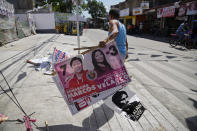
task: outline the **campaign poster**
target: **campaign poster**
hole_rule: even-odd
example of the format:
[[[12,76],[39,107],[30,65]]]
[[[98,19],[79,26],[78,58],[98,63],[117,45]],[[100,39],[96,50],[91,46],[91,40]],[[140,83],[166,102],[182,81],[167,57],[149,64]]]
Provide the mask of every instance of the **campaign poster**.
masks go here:
[[[53,78],[60,92],[68,106],[69,109],[72,115],[74,115],[79,112],[88,107],[91,105],[92,105],[97,102],[103,98],[104,99],[108,97],[110,95],[111,95],[118,90],[122,89],[122,86],[116,87],[116,89],[114,88],[112,88],[108,90],[96,95],[83,97],[72,103],[68,103],[67,98],[65,93],[64,88],[61,84],[61,82],[57,76],[53,77]]]
[[[72,57],[54,65],[54,67],[57,73],[58,78],[60,82],[60,86],[64,89],[64,93],[65,99],[66,100],[68,104],[73,104],[78,102],[82,100],[86,101],[86,103],[93,103],[106,97],[112,94],[123,87],[122,85],[126,85],[127,83],[131,81],[131,80],[125,67],[123,62],[122,61],[117,48],[115,42],[111,42],[104,48],[99,48],[91,51],[84,55],[78,55],[74,57]]]
[[[122,116],[123,116],[129,119],[134,121],[138,121],[145,110],[144,106],[140,103],[140,99],[137,97],[135,93],[131,91],[126,87],[116,92],[112,95],[106,99],[104,101],[105,104],[110,108],[115,111]]]

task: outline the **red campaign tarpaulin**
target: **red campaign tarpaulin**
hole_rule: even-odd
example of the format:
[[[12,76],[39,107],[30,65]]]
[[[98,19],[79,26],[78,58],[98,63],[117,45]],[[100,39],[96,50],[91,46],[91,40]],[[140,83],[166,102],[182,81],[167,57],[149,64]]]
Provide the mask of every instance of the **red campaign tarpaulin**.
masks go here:
[[[75,114],[85,108],[93,104],[98,101],[103,99],[109,96],[126,85],[131,80],[125,67],[122,61],[115,43],[114,41],[107,44],[106,48],[101,48],[91,51],[83,56],[84,55],[80,55],[72,57],[54,65],[57,75],[54,79],[57,86],[69,107],[72,114]]]
[[[173,6],[168,6],[170,7],[161,8],[157,9],[157,18],[166,17],[173,17],[175,14],[175,7]]]
[[[195,1],[193,2],[187,3],[188,6],[186,15],[196,15],[197,13],[197,1]]]

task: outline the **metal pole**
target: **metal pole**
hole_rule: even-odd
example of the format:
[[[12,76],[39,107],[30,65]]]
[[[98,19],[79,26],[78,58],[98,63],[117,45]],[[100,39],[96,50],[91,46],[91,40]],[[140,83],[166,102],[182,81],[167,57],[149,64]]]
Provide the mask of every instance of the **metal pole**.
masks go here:
[[[76,0],[76,7],[77,21],[77,38],[78,44],[78,48],[80,48],[80,38],[79,25],[79,11],[78,7],[79,3],[79,0]],[[78,50],[78,54],[80,54],[80,50]]]

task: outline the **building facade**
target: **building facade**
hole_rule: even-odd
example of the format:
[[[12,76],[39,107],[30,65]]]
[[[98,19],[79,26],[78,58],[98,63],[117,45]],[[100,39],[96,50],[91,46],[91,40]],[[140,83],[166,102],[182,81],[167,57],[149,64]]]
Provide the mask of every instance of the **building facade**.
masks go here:
[[[33,9],[35,6],[35,0],[7,0],[8,2],[14,5],[15,11],[16,14],[20,14],[25,12],[29,10],[33,10]]]
[[[143,32],[146,33],[152,33],[154,34],[167,36],[171,33],[174,33],[180,24],[186,20],[187,20],[190,24],[192,20],[197,19],[196,17],[197,13],[197,1],[195,0],[147,0],[149,1],[141,0],[127,0],[125,1],[120,3],[116,5],[111,6],[111,8],[119,8],[120,10],[120,20],[124,23],[127,28],[129,24],[130,25],[134,25],[136,28],[143,27]]]

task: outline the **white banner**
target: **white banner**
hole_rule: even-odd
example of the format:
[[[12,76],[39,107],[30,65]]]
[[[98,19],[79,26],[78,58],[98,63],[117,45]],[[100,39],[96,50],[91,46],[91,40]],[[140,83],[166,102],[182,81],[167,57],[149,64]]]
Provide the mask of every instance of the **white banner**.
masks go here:
[[[140,7],[136,8],[133,8],[133,15],[141,15],[143,12],[142,8]]]
[[[142,9],[149,9],[149,2],[143,2],[140,4]]]
[[[197,13],[197,1],[195,1],[193,2],[187,3],[188,6],[186,15],[196,15]]]
[[[120,10],[120,17],[127,16],[129,16],[129,8],[125,8],[127,9]]]
[[[184,16],[186,12],[186,6],[185,5],[181,5],[179,9],[178,16]]]

